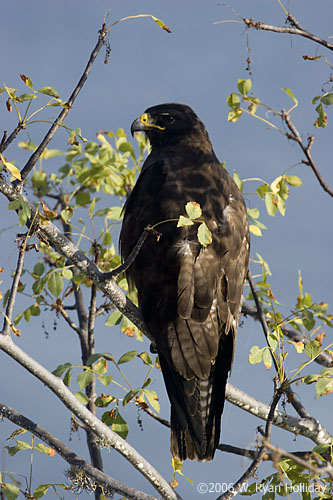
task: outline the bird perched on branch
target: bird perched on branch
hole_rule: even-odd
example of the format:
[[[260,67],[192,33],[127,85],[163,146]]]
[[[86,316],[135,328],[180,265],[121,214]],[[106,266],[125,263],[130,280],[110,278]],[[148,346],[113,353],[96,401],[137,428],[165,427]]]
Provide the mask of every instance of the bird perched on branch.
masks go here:
[[[171,407],[171,454],[180,459],[212,460],[219,441],[226,382],[233,361],[244,279],[247,271],[249,254],[249,235],[246,209],[241,192],[215,155],[207,132],[203,124],[191,108],[182,104],[168,103],[151,107],[131,125],[131,133],[143,131],[151,143],[151,152],[144,163],[140,176],[124,207],[124,218],[120,238],[121,253],[124,260],[129,256],[147,225],[155,226],[161,237],[149,235],[134,261],[126,273],[129,282],[137,287],[139,305],[145,322],[155,342]],[[198,239],[198,225],[194,219],[191,225],[176,227],[180,215],[186,216],[185,206],[189,201],[203,209],[199,221],[205,223],[211,235],[211,242],[201,243]]]

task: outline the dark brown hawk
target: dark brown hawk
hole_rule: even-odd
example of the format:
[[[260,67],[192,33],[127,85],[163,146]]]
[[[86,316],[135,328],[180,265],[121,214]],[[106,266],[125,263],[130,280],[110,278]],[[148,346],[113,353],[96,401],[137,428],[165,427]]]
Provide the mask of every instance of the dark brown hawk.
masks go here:
[[[162,237],[149,236],[127,273],[128,282],[134,283],[138,291],[138,300],[146,325],[155,341],[166,387],[171,404],[171,454],[180,459],[211,460],[219,442],[221,414],[223,410],[227,377],[232,365],[241,303],[243,285],[247,270],[249,254],[249,235],[246,209],[241,192],[216,157],[204,125],[190,107],[182,104],[168,103],[151,107],[132,124],[131,132],[144,131],[151,144],[151,152],[145,162],[136,184],[125,205],[120,241],[122,256],[126,260],[146,226],[166,221],[157,227]],[[197,237],[198,224],[177,228],[176,220],[181,215],[186,215],[184,207],[190,200],[199,203],[202,209],[202,217],[212,234],[212,243],[206,247],[201,246]]]

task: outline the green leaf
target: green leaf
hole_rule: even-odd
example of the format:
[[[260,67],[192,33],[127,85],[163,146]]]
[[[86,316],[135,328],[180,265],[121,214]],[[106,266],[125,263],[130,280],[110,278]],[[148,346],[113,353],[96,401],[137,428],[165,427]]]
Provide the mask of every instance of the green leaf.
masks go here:
[[[24,93],[19,96],[18,97],[19,100],[23,102],[26,101],[31,100],[37,98],[36,94],[26,93]]]
[[[130,400],[134,398],[137,394],[138,393],[138,389],[134,390],[129,391],[124,397],[123,400],[123,406],[126,406]]]
[[[272,357],[269,349],[267,348],[266,347],[263,353],[263,361],[266,368],[266,369],[270,369],[272,364]]]
[[[316,128],[325,128],[327,124],[327,115],[322,105],[323,104],[320,104],[315,108],[318,114],[318,117],[314,124]]]
[[[69,362],[66,363],[61,365],[59,365],[54,371],[53,369],[52,374],[56,376],[61,377],[66,370],[72,366],[73,365]]]
[[[247,208],[247,212],[249,216],[255,219],[257,219],[260,215],[259,209],[257,208],[252,208],[254,209]]]
[[[329,94],[325,94],[321,99],[321,102],[325,105],[333,105],[333,93],[327,93]]]
[[[55,451],[53,448],[49,447],[42,443],[40,443],[36,445],[35,444],[34,449],[49,456],[55,456]]]
[[[62,273],[63,278],[68,279],[66,280],[71,280],[73,277],[73,273],[71,269],[65,268],[64,270],[63,268],[61,275]]]
[[[51,97],[59,98],[59,94],[57,93],[55,89],[50,86],[46,86],[39,89],[38,92]]]
[[[74,395],[78,400],[80,402],[84,405],[87,405],[89,401],[89,399],[84,393],[80,392],[76,392]]]
[[[17,453],[22,450],[31,450],[31,445],[28,443],[23,441],[17,440],[16,443],[16,445],[11,447],[9,446],[4,447],[7,449],[10,456],[14,456]]]
[[[260,228],[256,225],[251,224],[250,226],[249,224],[249,231],[256,236],[262,236],[262,232]]]
[[[56,297],[58,298],[63,288],[63,282],[62,278],[58,272],[51,272],[48,277],[48,278],[47,282],[49,291]]]
[[[20,200],[16,199],[18,200],[15,200],[11,201],[8,205],[8,209],[11,210],[16,210],[20,208],[21,204]]]
[[[228,121],[235,123],[242,115],[242,110],[237,108],[234,109],[230,111],[229,112],[227,116]]]
[[[102,357],[100,357],[93,367],[94,372],[98,374],[99,375],[104,375],[107,370],[107,361]]]
[[[267,212],[270,216],[275,216],[276,212],[278,208],[278,205],[276,201],[277,200],[277,196],[270,192],[267,192],[265,196],[265,204]]]
[[[64,376],[63,381],[66,386],[69,387],[71,382],[72,374],[72,372],[70,368],[69,370],[67,370]]]
[[[292,92],[289,88],[282,88],[283,91],[294,101],[296,105],[298,105],[298,101],[295,97]]]
[[[103,354],[99,353],[95,353],[89,357],[86,363],[87,366],[91,366],[94,363],[100,358],[103,357]]]
[[[240,177],[236,170],[233,170],[233,179],[236,184],[241,192],[243,192],[243,182]]]
[[[94,379],[94,375],[92,371],[88,370],[85,370],[79,374],[77,378],[77,382],[80,388],[83,389],[89,385],[93,380]]]
[[[44,273],[45,268],[43,262],[39,262],[34,266],[33,270],[33,274],[37,274],[35,275],[40,276]]]
[[[128,352],[123,354],[119,359],[117,363],[118,365],[121,364],[128,362],[134,359],[139,351],[130,351]]]
[[[29,88],[33,90],[33,84],[31,79],[25,75],[24,74],[20,74],[20,76],[22,80]]]
[[[66,208],[61,210],[60,214],[65,223],[67,224],[69,223],[71,218],[73,215],[73,210],[70,208]]]
[[[257,364],[261,362],[263,358],[263,352],[265,348],[263,348],[259,349],[259,347],[255,345],[250,350],[250,352],[248,360],[250,364]]]
[[[104,394],[96,398],[95,402],[96,406],[101,407],[106,407],[115,399],[113,396]]]
[[[119,324],[122,318],[122,313],[118,310],[117,310],[110,314],[105,324],[107,326],[113,326]]]
[[[152,366],[153,363],[152,362],[151,356],[146,352],[141,352],[143,353],[138,354],[138,356],[143,362],[146,365]]]
[[[321,352],[321,348],[319,342],[316,340],[315,340],[308,342],[305,346],[305,347],[304,351],[309,358],[312,359],[316,358],[319,354]]]
[[[38,499],[45,495],[50,487],[52,485],[48,484],[40,484],[35,490],[33,494],[33,497],[37,499]]]
[[[234,108],[238,108],[240,105],[240,98],[238,94],[237,93],[233,93],[228,96],[226,101],[228,106],[234,109]]]
[[[188,217],[191,219],[196,219],[202,216],[202,210],[199,203],[192,201],[190,202],[189,202],[185,205],[185,209]]]
[[[20,492],[19,488],[13,484],[9,483],[3,483],[1,486],[1,492],[7,500],[16,500]]]
[[[147,397],[149,403],[154,410],[159,413],[160,411],[160,406],[157,395],[155,391],[150,389],[143,389],[143,392],[146,397]]]
[[[327,395],[333,392],[333,378],[330,378],[324,377],[319,379],[316,385],[316,392],[317,398],[318,398],[322,396]]]
[[[188,218],[181,215],[179,218],[177,225],[177,227],[182,227],[192,225],[194,224],[192,220]]]
[[[108,375],[100,375],[99,374],[98,379],[104,386],[107,386],[112,382],[113,378],[112,376]]]
[[[290,185],[295,186],[300,186],[302,185],[302,181],[298,176],[292,175],[285,175],[284,178],[286,182]]]
[[[169,27],[165,25],[163,21],[159,19],[154,16],[151,16],[154,21],[165,31],[169,33],[171,33],[171,31]]]
[[[251,89],[252,87],[252,83],[251,79],[238,79],[237,85],[238,87],[239,92],[244,96],[246,96]]]
[[[90,193],[87,191],[79,191],[76,196],[76,203],[80,206],[84,206],[90,203]]]
[[[205,247],[212,243],[212,235],[205,222],[204,222],[199,225],[197,233],[198,240],[201,245]]]

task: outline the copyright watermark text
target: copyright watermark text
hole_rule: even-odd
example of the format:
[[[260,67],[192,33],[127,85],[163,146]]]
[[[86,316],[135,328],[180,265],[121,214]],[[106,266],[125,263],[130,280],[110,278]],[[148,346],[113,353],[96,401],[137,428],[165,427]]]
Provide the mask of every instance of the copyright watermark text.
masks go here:
[[[260,493],[264,494],[268,492],[273,492],[279,494],[287,492],[289,493],[322,492],[322,485],[311,484],[285,485],[278,485],[254,483],[256,484],[251,486],[252,493]],[[218,482],[200,482],[197,486],[197,491],[201,494],[215,493],[222,494],[228,491],[234,491],[234,483]],[[237,491],[242,492],[247,492],[249,485],[245,484]]]

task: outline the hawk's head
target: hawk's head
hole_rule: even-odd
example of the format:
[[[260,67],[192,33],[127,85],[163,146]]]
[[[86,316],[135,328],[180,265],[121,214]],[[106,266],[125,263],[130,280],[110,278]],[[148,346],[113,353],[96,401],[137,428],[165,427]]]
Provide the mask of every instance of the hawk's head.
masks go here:
[[[165,103],[148,108],[143,115],[138,118],[132,123],[131,130],[132,135],[136,132],[143,131],[147,136],[153,148],[157,145],[162,144],[172,144],[179,141],[184,137],[190,137],[194,132],[206,133],[204,126],[192,109],[187,105],[175,103]]]

